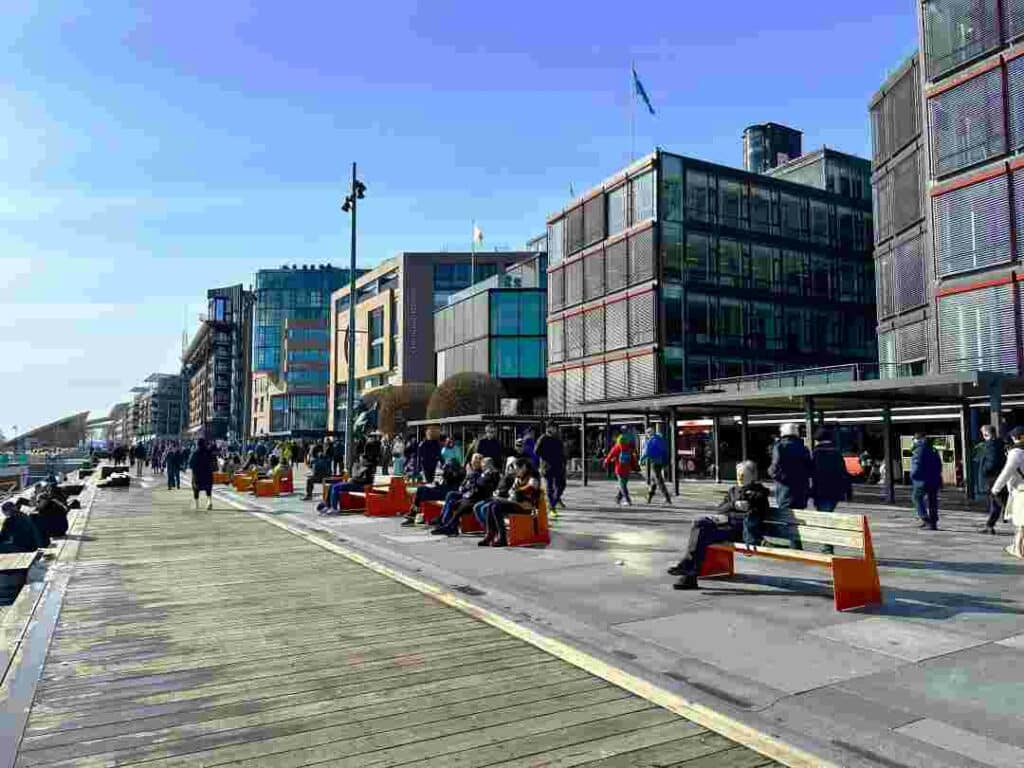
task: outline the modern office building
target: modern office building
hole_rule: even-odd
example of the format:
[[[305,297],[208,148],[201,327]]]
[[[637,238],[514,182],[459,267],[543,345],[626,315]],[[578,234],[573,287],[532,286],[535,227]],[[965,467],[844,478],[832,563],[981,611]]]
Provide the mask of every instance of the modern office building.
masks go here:
[[[1024,208],[1019,201],[1024,193],[1024,83],[1024,2],[1016,0],[931,0],[919,3],[919,55],[883,87],[882,97],[872,103],[881,251],[892,253],[894,278],[883,278],[880,298],[882,358],[895,361],[905,372],[943,372],[979,370],[1020,374],[1024,357],[1020,303],[1020,240],[1024,227]],[[925,173],[923,212],[914,210],[914,194],[900,194],[896,185],[912,190],[918,179],[913,166],[920,161]],[[912,120],[914,99],[920,98],[920,140]],[[916,262],[917,235],[921,235],[923,267]],[[925,330],[923,361],[917,325]],[[924,297],[917,275],[923,273]]]
[[[250,421],[253,435],[267,434],[284,435],[298,431],[323,430],[326,423],[328,396],[326,384],[314,393],[306,380],[293,394],[286,375],[287,363],[285,349],[288,339],[285,328],[292,328],[292,348],[308,342],[298,337],[319,338],[320,356],[327,355],[328,343],[326,331],[329,322],[331,293],[349,282],[349,270],[325,265],[286,265],[278,269],[259,270],[255,279],[256,298],[253,343]],[[322,418],[311,416],[315,411],[324,414]],[[300,379],[308,374],[298,374],[294,377]],[[308,424],[320,424],[324,426],[312,427]],[[308,350],[299,354],[312,355]],[[293,368],[299,361],[293,359]]]
[[[764,173],[802,155],[802,132],[779,124],[769,122],[747,127],[743,134],[743,169],[753,173]]]
[[[827,191],[860,204],[870,204],[872,200],[871,173],[871,161],[827,147],[822,147],[767,171],[765,175]]]
[[[549,407],[552,412],[570,411],[575,404],[698,389],[712,380],[793,369],[876,361],[871,201],[816,187],[709,163],[656,150],[591,190],[548,219],[548,360]]]
[[[126,402],[114,404],[108,416],[108,425],[104,437],[111,444],[125,443],[131,440],[132,436],[130,424],[131,418],[131,402]]]
[[[546,254],[539,253],[450,297],[447,305],[434,314],[435,380],[439,384],[455,373],[480,372],[501,380],[509,398],[520,400],[516,410],[521,413],[536,411],[542,397],[546,400],[546,303],[547,285]]]
[[[182,408],[183,392],[182,377],[178,374],[167,374],[155,373],[147,377],[143,385],[132,389],[134,396],[131,408],[132,434],[135,440],[146,441],[157,439],[176,439],[180,437],[183,425],[183,412]]]
[[[922,125],[920,56],[915,52],[890,75],[870,103],[872,135],[872,179],[875,226],[875,262],[880,374],[886,378],[939,372],[933,286],[934,270],[925,196],[928,164]]]
[[[185,393],[187,406],[186,433],[193,437],[238,441],[246,438],[249,419],[253,308],[256,296],[239,285],[207,291],[208,313],[202,318],[199,328],[182,356],[182,376],[187,385]]]
[[[465,252],[404,252],[386,260],[356,280],[355,376],[357,397],[380,386],[412,382],[433,383],[435,378],[434,312],[446,306],[450,297],[479,280],[488,278],[537,253],[520,251],[471,253]],[[349,325],[349,288],[347,284],[331,295],[329,429],[336,431],[344,430],[348,375],[347,332]]]

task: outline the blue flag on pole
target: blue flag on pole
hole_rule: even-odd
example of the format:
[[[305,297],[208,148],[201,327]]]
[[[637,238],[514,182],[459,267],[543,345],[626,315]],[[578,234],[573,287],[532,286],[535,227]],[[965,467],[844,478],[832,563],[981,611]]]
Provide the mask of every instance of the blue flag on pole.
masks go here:
[[[644,87],[640,81],[636,72],[635,67],[633,67],[632,72],[635,94],[641,98],[649,111],[651,115],[655,115],[655,111],[652,106],[650,100]]]

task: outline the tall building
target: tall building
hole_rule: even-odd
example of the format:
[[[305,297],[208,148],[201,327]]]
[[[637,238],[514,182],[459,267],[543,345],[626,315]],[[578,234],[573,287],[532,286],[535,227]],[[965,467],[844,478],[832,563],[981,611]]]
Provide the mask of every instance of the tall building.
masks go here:
[[[743,135],[743,169],[753,173],[763,173],[802,155],[802,132],[779,124],[769,122],[750,126],[745,129]]]
[[[1024,30],[1023,0],[931,0],[919,3],[919,55],[883,87],[882,98],[872,102],[876,185],[878,189],[881,251],[891,253],[893,278],[883,277],[879,300],[883,323],[880,336],[881,358],[895,363],[899,372],[981,370],[1019,374],[1024,360],[1018,267],[1020,237],[1024,229],[1024,208],[1019,201],[1024,192],[1024,48],[1019,39]],[[913,165],[924,165],[924,212],[915,210],[913,190],[918,178]],[[920,140],[912,116],[916,98],[920,98]],[[921,242],[922,266],[917,262],[916,242]]]
[[[182,377],[178,374],[168,374],[154,373],[145,379],[144,385],[132,389],[135,394],[131,407],[132,435],[135,440],[147,441],[157,439],[177,439],[181,434],[183,424],[182,411],[183,392]]]
[[[872,180],[875,220],[875,244],[879,361],[881,374],[886,377],[906,376],[938,371],[934,294],[931,287],[935,280],[925,194],[927,186],[928,158],[922,126],[920,56],[915,52],[890,75],[870,103],[872,135]]]
[[[182,376],[187,385],[186,397],[187,405],[186,431],[191,436],[240,441],[246,437],[249,423],[250,373],[254,295],[239,285],[207,291],[208,310],[182,358]]]
[[[535,410],[541,398],[546,398],[546,301],[547,287],[546,254],[539,253],[450,297],[447,305],[436,312],[434,318],[435,379],[438,384],[456,373],[480,372],[501,380],[509,397],[520,401],[520,412]]]
[[[279,269],[260,270],[256,275],[252,367],[251,434],[296,434],[303,431],[323,431],[327,422],[328,389],[326,380],[314,388],[307,377],[298,388],[289,386],[286,348],[298,349],[299,344],[314,343],[322,360],[326,361],[328,352],[327,326],[329,321],[331,293],[349,282],[349,270],[323,265],[286,266]],[[292,360],[292,368],[296,371],[304,367],[298,360]],[[315,354],[306,346],[298,356]],[[308,374],[295,373],[292,378],[301,379]],[[316,342],[298,341],[303,336]],[[290,328],[292,332],[290,339],[286,331]]]
[[[548,219],[548,379],[550,411],[565,412],[578,403],[691,390],[717,379],[854,362],[876,361],[871,205],[869,200],[693,159],[657,150],[605,181]]]
[[[412,382],[433,383],[435,379],[434,312],[446,306],[450,297],[479,280],[488,278],[537,253],[522,251],[469,253],[465,252],[404,252],[386,260],[356,280],[355,376],[357,397],[380,386]],[[349,325],[349,288],[346,284],[331,296],[330,345],[330,430],[344,430],[348,371],[346,338]]]

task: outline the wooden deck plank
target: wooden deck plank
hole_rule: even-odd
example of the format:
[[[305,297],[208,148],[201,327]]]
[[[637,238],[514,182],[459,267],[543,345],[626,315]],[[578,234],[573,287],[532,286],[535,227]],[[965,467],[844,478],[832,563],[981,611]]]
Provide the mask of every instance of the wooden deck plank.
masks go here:
[[[128,764],[143,761],[149,768],[230,764],[292,766],[320,763],[354,766],[431,765],[468,768],[496,763],[580,765],[660,748],[666,759],[703,755],[712,748],[729,752],[734,743],[478,620],[234,508],[199,514],[185,509],[185,494],[134,487],[130,494],[103,491],[93,508],[35,695],[16,766]]]

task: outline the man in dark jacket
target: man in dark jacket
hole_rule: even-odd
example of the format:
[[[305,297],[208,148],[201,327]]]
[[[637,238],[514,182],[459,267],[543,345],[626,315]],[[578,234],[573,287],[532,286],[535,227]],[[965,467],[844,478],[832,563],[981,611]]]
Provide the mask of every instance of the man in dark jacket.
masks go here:
[[[775,491],[776,505],[782,519],[791,518],[791,509],[805,509],[807,505],[812,464],[810,455],[799,435],[799,424],[789,423],[782,425],[780,429],[781,436],[772,449],[772,460],[768,474],[775,482]],[[792,537],[794,547],[800,547],[794,533]]]
[[[195,505],[195,509],[199,510],[199,495],[201,491],[205,492],[207,499],[207,511],[212,510],[212,497],[213,473],[216,467],[216,457],[204,438],[200,438],[189,459],[188,465],[191,472],[191,481]]]
[[[5,501],[2,507],[2,512],[4,519],[0,532],[0,553],[33,552],[45,545],[30,517],[22,512],[18,503],[11,501]]]
[[[920,522],[920,528],[924,529],[937,530],[938,514],[938,492],[942,483],[942,472],[941,459],[924,433],[918,433],[915,437],[914,449],[912,453],[910,477],[912,484],[912,496]]]
[[[382,458],[382,445],[379,432],[374,432],[369,435],[362,452],[367,461],[373,465],[375,471],[383,463]]]
[[[355,491],[362,492],[374,483],[376,466],[365,455],[361,455],[355,465],[348,481],[335,483],[331,487],[329,494],[329,510],[323,511],[340,511],[340,503],[342,493]]]
[[[496,431],[494,425],[486,425],[484,436],[478,439],[469,452],[469,456],[479,453],[483,458],[491,458],[495,466],[499,468],[503,466],[503,448],[496,436]]]
[[[555,514],[556,506],[560,503],[566,487],[566,466],[564,446],[555,425],[549,423],[545,433],[536,444],[536,453],[540,462],[541,474],[545,481],[547,487],[548,501],[548,510],[550,514]]]
[[[177,445],[170,445],[167,451],[165,459],[166,464],[167,484],[168,489],[180,489],[180,473],[182,460],[181,451]]]
[[[816,445],[812,454],[812,481],[810,493],[817,511],[833,512],[840,501],[846,500],[850,497],[852,482],[842,455],[834,445],[832,432],[821,428],[816,434]],[[832,545],[823,545],[822,551],[830,555],[834,551]]]
[[[989,515],[985,525],[982,529],[981,533],[995,534],[995,525],[999,520],[1003,512],[1003,508],[1008,494],[1004,493],[997,495],[992,494],[991,490],[1006,462],[1006,453],[1003,442],[998,438],[996,430],[993,426],[985,424],[981,429],[982,442],[983,447],[979,470],[988,501],[988,509]]]
[[[330,475],[332,462],[331,458],[318,446],[313,448],[312,455],[312,473],[307,477],[306,484],[306,493],[303,499],[308,501],[312,499],[312,494],[313,488],[316,483],[321,483]]]
[[[137,443],[134,447],[132,452],[136,465],[136,476],[141,477],[143,473],[143,469],[146,462],[147,452],[145,446],[141,443]]]
[[[741,541],[754,547],[761,543],[763,522],[770,512],[769,495],[767,488],[757,482],[757,469],[755,463],[748,460],[737,465],[737,485],[731,487],[717,510],[717,515],[700,518],[693,523],[684,558],[667,572],[671,575],[681,577],[673,588],[683,590],[698,589],[697,578],[708,547],[716,543]]]
[[[420,512],[420,504],[427,501],[444,501],[451,492],[458,490],[466,475],[465,469],[453,460],[444,465],[440,482],[436,482],[419,486],[415,491],[410,509],[401,525],[407,527],[414,525],[416,517]]]
[[[470,469],[457,492],[450,492],[446,498],[445,507],[432,533],[438,535],[458,536],[459,530],[459,523],[462,516],[472,513],[475,504],[491,497],[501,477],[494,468],[493,461],[482,457],[479,453],[471,456]]]
[[[419,445],[417,449],[417,456],[419,469],[422,470],[423,483],[433,483],[437,467],[441,460],[441,446],[436,436],[432,435],[428,435]]]

